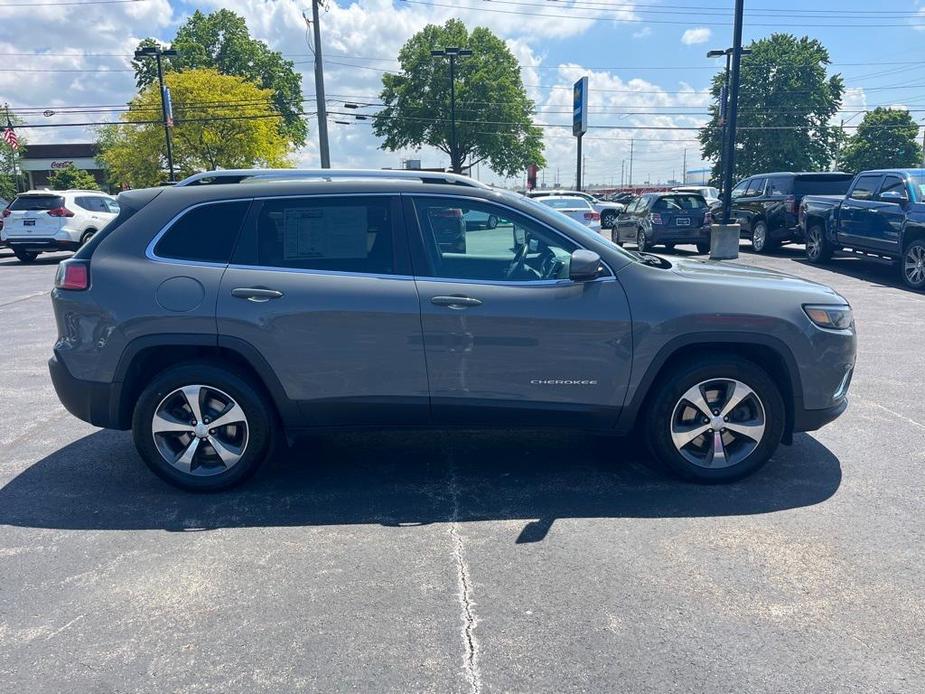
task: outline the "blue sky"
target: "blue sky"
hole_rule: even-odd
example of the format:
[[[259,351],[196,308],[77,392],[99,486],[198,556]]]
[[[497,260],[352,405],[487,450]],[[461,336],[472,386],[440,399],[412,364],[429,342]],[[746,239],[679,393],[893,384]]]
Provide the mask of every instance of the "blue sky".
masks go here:
[[[504,38],[523,65],[524,82],[538,106],[537,122],[567,125],[571,83],[583,74],[590,74],[591,125],[620,127],[594,129],[585,139],[586,181],[603,183],[618,181],[632,141],[636,182],[680,177],[685,150],[689,169],[701,163],[694,130],[646,130],[641,127],[692,128],[703,122],[710,76],[722,65],[705,57],[706,50],[730,45],[733,0],[574,0],[570,2],[541,0],[441,0],[329,2],[321,18],[330,110],[342,109],[344,101],[375,100],[383,70],[395,69],[394,57],[402,43],[425,24],[457,16],[470,26],[485,25]],[[29,7],[20,0],[5,0],[0,9],[0,97],[28,122],[51,125],[117,118],[118,111],[85,114],[65,113],[73,107],[123,105],[135,92],[128,63],[134,43],[148,34],[166,40],[195,8],[208,12],[224,6],[244,15],[253,34],[298,63],[306,97],[315,93],[301,10],[311,7],[305,0],[237,0],[194,2],[143,0],[122,3]],[[844,74],[848,88],[842,118],[851,119],[859,109],[881,105],[907,105],[919,121],[925,119],[925,3],[909,0],[881,12],[870,2],[825,0],[809,3],[790,0],[746,0],[745,42],[782,30],[820,39],[832,53],[832,70]],[[426,166],[441,166],[445,159],[435,150],[381,152],[366,122],[349,125],[330,124],[332,159],[334,166],[398,166],[403,158],[421,158]],[[574,178],[575,144],[567,127],[546,129],[547,183],[554,180],[557,167],[562,184],[569,185]],[[92,141],[92,130],[80,126],[22,130],[33,142]],[[299,165],[317,166],[316,125],[312,119],[309,146],[293,155]],[[482,167],[480,178],[502,182]],[[43,108],[58,109],[52,118],[40,115]]]

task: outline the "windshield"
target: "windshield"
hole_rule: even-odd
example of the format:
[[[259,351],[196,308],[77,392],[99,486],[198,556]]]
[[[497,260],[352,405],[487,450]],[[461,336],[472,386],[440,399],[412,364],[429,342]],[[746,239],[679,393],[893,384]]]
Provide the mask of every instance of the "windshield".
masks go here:
[[[595,240],[603,243],[623,257],[636,262],[641,262],[639,256],[624,249],[616,244],[610,239],[600,234],[569,216],[560,214],[557,218],[557,222],[568,227],[570,231],[575,234],[578,239],[586,238]],[[528,198],[510,193],[504,193],[503,195],[514,201],[527,203],[549,214],[548,208],[537,199]]]
[[[573,197],[575,198],[541,198],[539,199],[541,203],[556,209],[573,209],[577,208],[590,209],[590,204],[582,198]]]

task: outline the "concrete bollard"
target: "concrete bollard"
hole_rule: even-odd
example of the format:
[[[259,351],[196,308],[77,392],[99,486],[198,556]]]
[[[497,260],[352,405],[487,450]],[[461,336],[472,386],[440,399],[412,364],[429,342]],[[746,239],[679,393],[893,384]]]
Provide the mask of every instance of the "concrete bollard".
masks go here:
[[[716,260],[729,259],[735,259],[738,257],[740,233],[740,224],[734,224],[724,225],[722,224],[712,224],[711,229],[710,252],[710,259]]]

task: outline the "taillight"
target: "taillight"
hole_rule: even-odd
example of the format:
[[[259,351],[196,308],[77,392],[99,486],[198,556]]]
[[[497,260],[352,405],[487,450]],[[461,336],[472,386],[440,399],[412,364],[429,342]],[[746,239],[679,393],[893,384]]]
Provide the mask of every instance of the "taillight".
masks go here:
[[[53,217],[74,217],[74,212],[70,210],[65,207],[59,207],[48,210],[48,214]]]
[[[790,212],[795,215],[799,213],[799,205],[796,197],[790,194],[785,201],[787,205]]]
[[[713,221],[712,215],[711,212],[707,211],[704,216],[704,226],[708,226],[712,225]]]
[[[650,213],[650,223],[657,225],[663,225],[663,221],[661,215],[658,213]]]
[[[587,221],[600,221],[600,214],[596,212],[584,212],[584,219]]]
[[[11,211],[8,207],[3,209],[2,213],[2,217],[5,218],[11,215]]]
[[[55,279],[55,287],[58,289],[79,291],[89,289],[89,262],[85,260],[80,260],[70,259],[60,262]]]

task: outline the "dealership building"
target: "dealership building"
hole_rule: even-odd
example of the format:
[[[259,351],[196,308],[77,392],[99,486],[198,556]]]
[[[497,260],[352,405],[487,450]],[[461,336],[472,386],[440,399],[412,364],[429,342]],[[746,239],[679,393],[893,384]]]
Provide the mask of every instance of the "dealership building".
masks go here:
[[[48,187],[48,178],[55,171],[72,165],[78,169],[85,170],[92,174],[101,188],[108,189],[105,173],[97,161],[98,145],[94,143],[76,143],[72,144],[29,144],[25,149],[20,160],[20,167],[27,178],[30,190]]]

